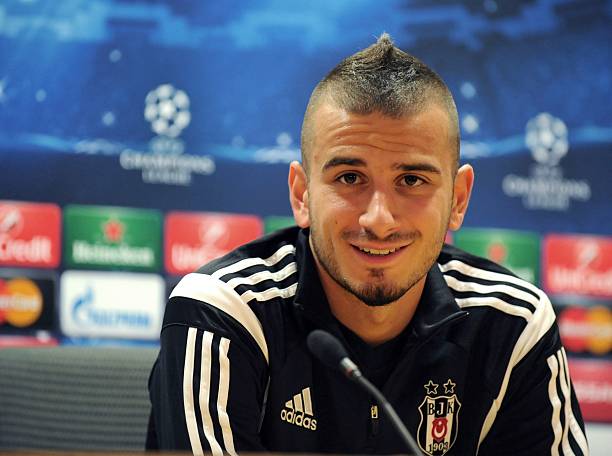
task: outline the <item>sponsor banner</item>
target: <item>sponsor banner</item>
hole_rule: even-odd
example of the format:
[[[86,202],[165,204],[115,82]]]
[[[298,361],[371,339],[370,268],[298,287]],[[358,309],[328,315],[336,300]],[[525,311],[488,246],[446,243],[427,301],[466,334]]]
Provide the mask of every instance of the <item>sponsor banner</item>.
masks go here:
[[[580,405],[583,417],[587,421],[612,422],[612,361],[606,360],[579,359],[569,358],[568,362],[573,385]]]
[[[22,336],[4,335],[0,336],[0,348],[19,347],[53,346],[57,346],[59,343],[57,339],[46,334],[42,334],[35,336]]]
[[[546,291],[551,294],[560,294],[583,295],[612,298],[612,238],[591,236],[563,235],[552,234],[545,237],[543,243],[543,284]]]
[[[55,282],[54,278],[34,277],[26,271],[8,270],[0,270],[0,333],[17,333],[30,332],[34,330],[52,330],[56,329],[55,294]]]
[[[195,271],[204,264],[227,253],[237,247],[261,236],[263,231],[262,222],[259,217],[248,215],[213,213],[171,212],[166,216],[165,225],[165,266],[169,274],[181,275]]]
[[[473,254],[487,258],[509,269],[522,278],[532,283],[537,283],[539,271],[540,254],[540,239],[537,234],[528,232],[508,230],[464,228],[454,233],[454,245]]]
[[[596,355],[606,355],[612,351],[612,310],[609,305],[599,304],[586,306],[571,305],[561,308],[557,307],[558,313],[558,322],[560,334],[563,344],[568,351],[579,353],[588,353]]]
[[[283,216],[269,216],[264,218],[264,231],[266,234],[288,227],[296,225],[295,221],[293,217]]]
[[[159,348],[159,340],[142,340],[120,339],[90,338],[74,337],[62,337],[59,343],[63,346],[77,346],[100,347],[128,347]]]
[[[56,204],[26,203],[0,200],[0,266],[10,266],[44,268],[56,268],[60,263],[61,214],[60,208]]]
[[[66,207],[64,212],[65,224],[65,262],[68,268],[80,268],[85,267],[103,269],[116,269],[146,271],[158,271],[161,267],[161,213],[151,210],[93,206],[73,206]]]
[[[113,272],[66,271],[61,275],[60,321],[62,332],[69,337],[113,338],[124,339],[158,339],[161,327],[164,305],[165,284],[160,275],[152,274]]]

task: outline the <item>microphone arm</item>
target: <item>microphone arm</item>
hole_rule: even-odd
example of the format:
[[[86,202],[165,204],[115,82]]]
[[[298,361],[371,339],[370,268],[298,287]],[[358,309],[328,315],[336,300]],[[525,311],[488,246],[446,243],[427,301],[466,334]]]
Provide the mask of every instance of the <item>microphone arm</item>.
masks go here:
[[[416,455],[422,455],[422,453],[411,435],[392,406],[380,391],[368,379],[364,377],[358,369],[354,370],[347,377],[359,385],[375,398],[390,420],[393,426],[410,450]],[[341,363],[347,361],[354,365],[354,363],[348,358],[344,358]]]
[[[366,378],[362,374],[357,366],[348,356],[347,352],[339,341],[333,336],[325,331],[317,329],[311,332],[307,338],[307,345],[310,350],[323,364],[332,369],[340,369],[343,374],[350,380],[358,384],[367,392],[374,397],[379,404],[406,445],[414,454],[418,456],[423,454],[390,403],[374,385]]]

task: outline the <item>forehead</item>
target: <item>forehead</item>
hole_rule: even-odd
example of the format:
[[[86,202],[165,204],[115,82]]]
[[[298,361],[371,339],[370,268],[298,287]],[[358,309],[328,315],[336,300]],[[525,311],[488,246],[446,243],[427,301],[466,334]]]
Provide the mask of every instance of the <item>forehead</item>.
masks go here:
[[[379,112],[363,115],[348,112],[331,104],[326,103],[321,105],[313,115],[313,138],[312,159],[314,167],[319,167],[333,155],[352,154],[361,154],[367,157],[382,157],[401,154],[404,159],[413,156],[438,161],[442,167],[454,159],[454,143],[451,133],[451,123],[448,115],[442,107],[433,103],[428,105],[416,113],[398,118],[389,117]]]

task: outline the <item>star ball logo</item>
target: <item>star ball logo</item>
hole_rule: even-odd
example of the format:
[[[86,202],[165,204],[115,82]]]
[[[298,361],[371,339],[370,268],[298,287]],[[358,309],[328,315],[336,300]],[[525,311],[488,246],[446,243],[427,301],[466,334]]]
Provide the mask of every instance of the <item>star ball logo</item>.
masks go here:
[[[525,143],[530,151],[535,163],[531,168],[529,177],[513,174],[506,175],[502,181],[502,190],[508,197],[520,197],[525,208],[533,210],[568,211],[572,201],[588,202],[591,197],[591,189],[589,183],[585,180],[569,179],[564,178],[563,169],[560,165],[561,159],[569,153],[568,128],[562,120],[547,113],[541,113],[527,122],[525,132]]]
[[[148,93],[145,99],[145,108],[144,113],[145,119],[151,123],[151,128],[156,134],[173,138],[178,137],[182,131],[188,126],[191,120],[191,115],[189,109],[190,101],[188,96],[183,90],[177,89],[172,84],[163,84]]]
[[[171,83],[164,83],[149,91],[145,97],[144,118],[150,125],[151,130],[157,135],[150,140],[148,152],[126,148],[120,153],[120,166],[126,170],[141,170],[143,182],[150,184],[160,184],[182,186],[191,186],[193,174],[207,175],[214,174],[216,167],[213,158],[207,155],[192,155],[184,154],[185,144],[180,138],[181,133],[191,124],[190,100],[185,90],[176,88]]]
[[[431,380],[425,385],[426,395],[419,408],[421,418],[417,432],[417,438],[419,446],[428,456],[441,456],[447,453],[451,448],[455,442],[458,432],[458,416],[461,405],[455,393],[456,384],[450,379],[442,385],[436,384]],[[441,385],[444,389],[444,393],[437,391]]]

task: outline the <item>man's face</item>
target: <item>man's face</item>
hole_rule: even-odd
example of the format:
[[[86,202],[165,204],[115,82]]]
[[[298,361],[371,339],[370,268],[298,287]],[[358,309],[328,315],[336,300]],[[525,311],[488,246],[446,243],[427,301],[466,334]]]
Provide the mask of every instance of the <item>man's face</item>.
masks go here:
[[[310,226],[310,242],[322,279],[331,278],[333,286],[346,290],[370,306],[384,305],[397,300],[423,278],[438,256],[448,228],[458,229],[464,213],[455,216],[457,202],[454,196],[455,153],[448,115],[434,103],[417,114],[395,120],[378,113],[363,115],[352,114],[328,104],[322,104],[313,115],[314,137],[310,148],[308,178],[301,195],[303,204],[297,213],[292,189],[292,203],[298,224],[303,227]],[[306,179],[304,170],[295,162],[293,171],[297,178]]]

